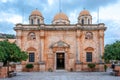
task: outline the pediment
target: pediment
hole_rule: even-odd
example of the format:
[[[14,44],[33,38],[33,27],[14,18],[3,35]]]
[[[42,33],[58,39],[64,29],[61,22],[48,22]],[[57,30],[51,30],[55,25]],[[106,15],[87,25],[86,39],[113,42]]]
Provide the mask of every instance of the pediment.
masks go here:
[[[87,51],[93,51],[95,49],[91,47],[88,47],[84,49]]]
[[[55,43],[51,46],[51,48],[58,47],[65,47],[69,48],[71,46],[63,41],[59,41]]]

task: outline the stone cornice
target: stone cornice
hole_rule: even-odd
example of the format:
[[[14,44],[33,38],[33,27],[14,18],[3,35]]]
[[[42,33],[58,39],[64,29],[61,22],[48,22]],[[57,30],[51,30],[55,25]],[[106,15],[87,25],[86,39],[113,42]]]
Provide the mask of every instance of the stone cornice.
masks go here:
[[[17,24],[15,28],[14,26],[14,30],[39,30],[52,31],[60,31],[65,30],[66,31],[73,30],[71,31],[78,30],[86,31],[90,31],[93,30],[91,31],[98,30],[106,30],[107,28],[108,27],[104,27],[106,26],[102,23],[98,24],[93,24],[87,25],[89,24],[83,25],[78,24],[66,25],[43,25],[45,24],[37,25],[29,25]]]

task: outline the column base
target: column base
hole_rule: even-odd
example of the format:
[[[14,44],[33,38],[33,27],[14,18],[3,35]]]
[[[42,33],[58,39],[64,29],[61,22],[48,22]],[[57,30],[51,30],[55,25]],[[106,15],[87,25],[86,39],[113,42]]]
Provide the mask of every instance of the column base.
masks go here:
[[[82,69],[82,62],[81,62],[77,60],[75,65],[76,67],[76,71],[81,71]]]
[[[41,72],[45,71],[45,62],[41,61],[40,63],[39,61],[39,71],[43,71]]]
[[[101,72],[105,71],[104,68],[104,62],[100,62],[99,65],[99,71]]]

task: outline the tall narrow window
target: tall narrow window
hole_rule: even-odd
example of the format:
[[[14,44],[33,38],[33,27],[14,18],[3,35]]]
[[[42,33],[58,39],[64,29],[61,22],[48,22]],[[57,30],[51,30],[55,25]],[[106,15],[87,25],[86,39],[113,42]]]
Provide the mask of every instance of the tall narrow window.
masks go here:
[[[84,19],[82,19],[82,24],[84,24]]]
[[[31,24],[35,23],[34,22],[32,18],[31,20]]]
[[[86,55],[86,62],[92,62],[92,52],[87,52]]]
[[[40,19],[37,19],[37,23],[40,24]]]
[[[90,24],[90,20],[88,18],[88,24]]]
[[[34,62],[35,58],[34,60],[35,57],[35,54],[33,53],[29,53],[29,62]]]

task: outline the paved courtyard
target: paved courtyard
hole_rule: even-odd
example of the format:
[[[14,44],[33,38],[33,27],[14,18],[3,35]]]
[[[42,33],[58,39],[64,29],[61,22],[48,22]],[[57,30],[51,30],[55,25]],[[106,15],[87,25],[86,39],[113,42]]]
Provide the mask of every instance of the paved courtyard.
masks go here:
[[[17,76],[10,78],[0,79],[1,80],[120,80],[120,77],[115,76],[111,76],[109,72],[20,72],[16,74],[18,75]]]

